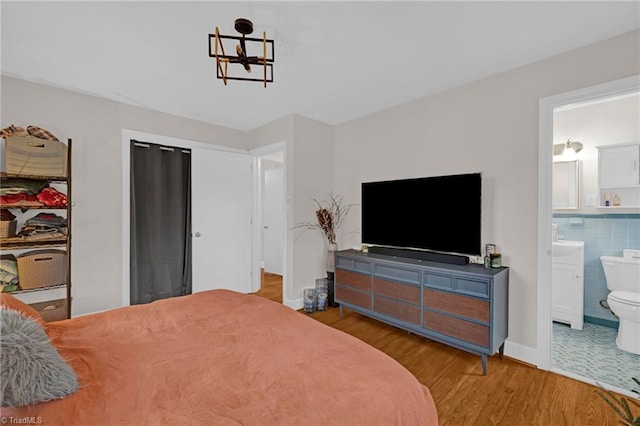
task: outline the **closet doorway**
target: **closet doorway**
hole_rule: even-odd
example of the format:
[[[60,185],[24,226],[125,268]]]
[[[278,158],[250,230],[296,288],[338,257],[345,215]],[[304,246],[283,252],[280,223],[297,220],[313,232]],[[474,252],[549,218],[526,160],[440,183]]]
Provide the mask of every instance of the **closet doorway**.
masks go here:
[[[191,151],[187,149],[159,145],[143,141],[131,140],[130,147],[131,160],[130,165],[130,248],[130,301],[131,305],[148,303],[160,299],[190,294],[192,290],[191,267],[192,263],[191,252]]]
[[[146,141],[155,144],[191,150],[191,270],[192,292],[221,288],[247,293],[252,291],[252,254],[253,240],[252,229],[253,199],[252,156],[246,151],[125,129],[123,133],[122,158],[123,162],[122,187],[123,198],[122,235],[122,284],[122,306],[133,304],[130,298],[131,232],[131,193],[130,188],[131,140]]]

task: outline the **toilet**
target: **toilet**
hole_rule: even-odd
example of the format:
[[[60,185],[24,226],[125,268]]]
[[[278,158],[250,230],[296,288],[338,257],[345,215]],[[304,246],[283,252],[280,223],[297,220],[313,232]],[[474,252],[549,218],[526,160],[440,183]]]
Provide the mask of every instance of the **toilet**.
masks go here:
[[[610,290],[607,301],[611,311],[620,318],[616,344],[620,349],[640,355],[640,250],[624,249],[623,257],[607,256],[600,256],[605,275],[608,289]]]

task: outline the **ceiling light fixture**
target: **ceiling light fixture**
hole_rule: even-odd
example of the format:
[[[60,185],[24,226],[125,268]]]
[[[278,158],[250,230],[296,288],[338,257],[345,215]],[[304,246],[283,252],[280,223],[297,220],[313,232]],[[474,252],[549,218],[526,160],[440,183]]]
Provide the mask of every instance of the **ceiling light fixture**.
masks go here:
[[[583,149],[583,144],[578,141],[573,141],[573,142],[568,139],[565,143],[557,144],[553,144],[553,155],[562,155],[567,150],[573,150],[576,154]]]
[[[245,37],[253,32],[253,24],[249,19],[239,18],[234,21],[234,27],[242,36],[223,35],[219,34],[219,29],[216,25],[214,34],[209,34],[209,56],[216,59],[217,78],[222,80],[226,86],[228,80],[256,81],[263,82],[265,89],[268,83],[273,83],[274,41],[266,38],[266,32],[263,32],[263,38]],[[238,42],[234,50],[236,55],[227,55],[225,51],[223,40],[233,40]],[[262,74],[262,78],[249,77],[245,74],[251,74],[254,68]]]

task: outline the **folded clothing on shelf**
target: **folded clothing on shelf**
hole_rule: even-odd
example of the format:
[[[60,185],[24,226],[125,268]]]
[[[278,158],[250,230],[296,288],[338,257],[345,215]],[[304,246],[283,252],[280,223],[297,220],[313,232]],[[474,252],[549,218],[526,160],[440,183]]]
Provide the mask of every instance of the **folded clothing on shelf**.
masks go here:
[[[49,182],[35,179],[17,178],[10,178],[3,181],[2,186],[0,189],[0,195],[13,194],[17,194],[26,193],[35,195],[39,193],[42,189],[48,187],[48,183]]]
[[[5,128],[0,131],[0,136],[5,137],[16,136],[25,137],[30,135],[41,139],[58,141],[60,140],[47,130],[33,125],[29,125],[26,130],[23,128],[12,124],[11,126]]]
[[[41,190],[37,195],[38,201],[42,202],[45,206],[54,207],[67,207],[67,198],[66,194],[62,193],[51,187],[48,187]]]
[[[57,141],[59,141],[59,139],[50,132],[45,129],[41,128],[37,126],[29,125],[26,130],[29,135],[42,139]]]
[[[40,207],[44,205],[42,202],[38,201],[37,196],[32,194],[24,193],[18,194],[9,194],[0,196],[0,205],[12,206],[21,207]]]
[[[18,281],[18,277],[17,262],[16,258],[12,255],[3,255],[0,261],[0,285],[2,288],[2,292],[9,292],[17,290]]]
[[[19,207],[37,207],[41,206],[54,207],[67,207],[67,195],[52,187],[45,181],[34,179],[13,178],[5,180],[0,190],[0,205],[9,205]]]
[[[18,235],[30,240],[39,239],[57,238],[67,236],[67,219],[52,213],[48,213],[42,212],[35,216],[26,220]]]
[[[24,128],[16,126],[12,124],[12,125],[8,127],[1,130],[0,132],[0,136],[4,138],[6,137],[13,136],[20,136],[22,137],[29,136],[29,134]]]
[[[48,182],[34,179],[11,178],[3,181],[2,186],[0,189],[0,205],[7,205],[23,207],[37,207],[44,206],[42,202],[38,201],[37,194],[42,190],[48,186]]]

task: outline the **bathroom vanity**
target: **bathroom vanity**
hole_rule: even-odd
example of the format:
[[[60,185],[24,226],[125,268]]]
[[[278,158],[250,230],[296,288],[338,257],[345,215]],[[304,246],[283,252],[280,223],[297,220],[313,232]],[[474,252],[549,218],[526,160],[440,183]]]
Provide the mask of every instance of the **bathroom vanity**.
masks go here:
[[[552,305],[552,320],[563,323],[570,324],[572,329],[582,330],[584,318],[584,242],[561,240],[552,243],[552,283],[551,287]]]

